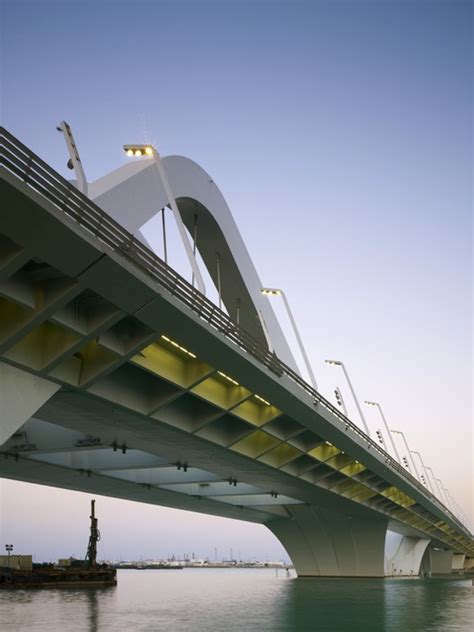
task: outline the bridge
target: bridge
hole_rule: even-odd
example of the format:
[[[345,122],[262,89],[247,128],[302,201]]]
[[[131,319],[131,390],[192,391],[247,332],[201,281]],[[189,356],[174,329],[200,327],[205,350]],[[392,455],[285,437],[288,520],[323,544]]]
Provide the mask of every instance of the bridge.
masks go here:
[[[170,200],[151,160],[133,161],[89,186],[88,198],[4,129],[0,129],[0,440],[0,477],[166,506],[264,524],[276,535],[288,552],[299,576],[375,577],[439,573],[473,566],[474,540],[469,530],[441,501],[330,402],[302,379],[278,324],[227,205],[209,175],[186,158],[170,157],[163,160],[182,220],[191,233],[197,217],[201,233],[197,246],[227,311],[212,302],[151,251],[136,232],[151,215],[168,205]],[[385,545],[387,529],[403,536],[394,557],[385,561]]]

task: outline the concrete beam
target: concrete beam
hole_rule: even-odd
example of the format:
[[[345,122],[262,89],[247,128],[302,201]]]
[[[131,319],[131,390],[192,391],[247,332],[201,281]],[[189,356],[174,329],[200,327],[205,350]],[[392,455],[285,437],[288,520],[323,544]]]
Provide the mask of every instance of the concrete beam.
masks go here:
[[[27,250],[16,244],[4,236],[0,236],[0,282],[9,277],[25,264],[31,257]]]
[[[240,507],[203,497],[196,497],[152,486],[111,477],[99,472],[79,470],[63,467],[54,464],[44,463],[25,458],[21,455],[13,459],[11,455],[0,455],[0,477],[43,485],[95,494],[139,502],[230,518],[256,523],[262,523],[270,518],[271,514],[261,509]]]
[[[60,389],[59,385],[9,365],[0,362],[0,446],[4,444],[28,419]]]

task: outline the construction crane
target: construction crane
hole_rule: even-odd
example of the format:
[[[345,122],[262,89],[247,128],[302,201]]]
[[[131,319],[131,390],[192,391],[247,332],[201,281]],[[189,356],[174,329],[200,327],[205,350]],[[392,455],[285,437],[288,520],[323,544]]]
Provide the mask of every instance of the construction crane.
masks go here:
[[[90,534],[87,552],[86,557],[86,565],[90,568],[96,568],[97,548],[97,544],[100,540],[100,532],[98,528],[98,520],[95,516],[95,500],[91,500],[91,513],[90,518],[91,522],[90,527]]]

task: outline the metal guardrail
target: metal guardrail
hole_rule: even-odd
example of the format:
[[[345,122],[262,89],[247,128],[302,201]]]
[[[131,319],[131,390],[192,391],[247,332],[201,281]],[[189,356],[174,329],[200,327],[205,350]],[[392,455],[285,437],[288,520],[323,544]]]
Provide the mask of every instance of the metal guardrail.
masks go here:
[[[113,250],[122,254],[154,279],[161,286],[177,298],[201,318],[229,340],[256,359],[279,377],[285,375],[311,396],[315,404],[320,404],[340,420],[345,426],[346,431],[351,431],[366,442],[368,448],[378,453],[388,465],[419,491],[442,508],[459,526],[465,528],[455,515],[437,498],[364,432],[274,354],[270,352],[250,334],[241,328],[213,303],[93,202],[5,129],[0,126],[0,165],[33,190],[40,194],[96,238]]]

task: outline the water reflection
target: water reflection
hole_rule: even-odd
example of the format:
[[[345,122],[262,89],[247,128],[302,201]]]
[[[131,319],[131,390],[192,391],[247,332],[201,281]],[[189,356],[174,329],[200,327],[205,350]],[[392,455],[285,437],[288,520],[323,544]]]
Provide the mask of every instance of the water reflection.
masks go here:
[[[88,609],[88,622],[89,626],[88,628],[89,632],[98,632],[99,628],[98,624],[99,620],[98,595],[96,590],[91,589],[86,592],[86,596]]]
[[[415,579],[296,579],[288,582],[275,616],[274,627],[267,628],[286,632],[363,630],[370,632],[404,632],[408,631],[453,632],[471,632],[474,615],[474,590],[470,580],[449,578]]]
[[[384,630],[385,619],[384,612],[385,604],[384,581],[375,579],[350,579],[302,578],[290,580],[286,584],[282,602],[274,622],[274,630],[289,631],[299,631],[362,630],[370,632],[380,632]]]
[[[472,623],[474,615],[474,593],[469,579],[437,578],[429,579],[411,579],[385,580],[385,631],[417,630],[428,630],[432,632],[467,631],[472,629]]]
[[[474,615],[474,590],[469,579],[456,578],[440,579],[288,579],[281,572],[278,577],[273,570],[196,570],[185,571],[120,571],[117,588],[102,589],[17,591],[0,591],[0,626],[2,631],[63,630],[70,632],[146,631],[155,632],[178,630],[182,632],[240,632],[244,629],[251,632],[339,632],[364,630],[370,632],[471,632]]]

